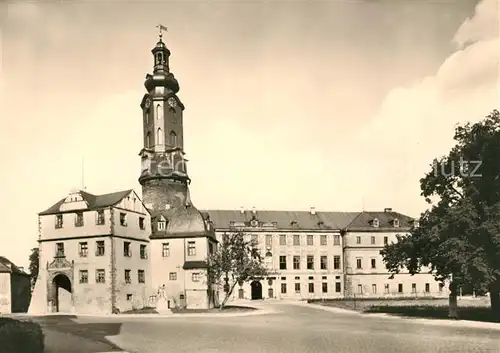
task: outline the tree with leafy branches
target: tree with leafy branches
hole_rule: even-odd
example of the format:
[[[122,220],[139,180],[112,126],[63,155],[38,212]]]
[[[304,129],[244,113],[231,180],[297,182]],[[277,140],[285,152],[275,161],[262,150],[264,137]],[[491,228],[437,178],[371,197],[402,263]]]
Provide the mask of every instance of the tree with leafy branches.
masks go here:
[[[256,241],[248,239],[248,235],[239,230],[231,233],[225,233],[217,247],[216,251],[208,257],[207,262],[208,266],[207,271],[207,278],[210,283],[217,285],[224,290],[225,295],[223,300],[220,304],[220,309],[222,310],[231,296],[237,284],[241,285],[246,282],[250,282],[254,280],[258,280],[269,275],[270,271],[265,266]]]
[[[491,307],[494,316],[500,319],[500,133],[500,114],[496,109],[481,121],[457,126],[454,137],[456,143],[447,156],[434,160],[431,170],[420,181],[422,195],[432,207],[421,215],[419,226],[411,231],[410,235],[398,237],[398,241],[385,247],[381,252],[387,268],[393,275],[406,267],[411,274],[419,273],[423,267],[429,267],[437,281],[450,280],[450,317],[457,318],[457,289],[466,283],[481,291],[485,289],[489,290]],[[433,203],[432,198],[438,200]]]
[[[34,247],[36,248],[32,248],[30,253],[29,260],[29,269],[31,280],[31,288],[33,289],[35,285],[38,276],[39,270],[39,247]]]

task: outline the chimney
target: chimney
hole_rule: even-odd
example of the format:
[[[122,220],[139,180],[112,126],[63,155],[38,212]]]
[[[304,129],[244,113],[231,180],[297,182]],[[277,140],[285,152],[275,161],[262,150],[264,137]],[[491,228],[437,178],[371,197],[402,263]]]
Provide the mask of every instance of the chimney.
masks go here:
[[[244,214],[245,210],[243,206],[240,208],[240,213],[243,214]]]
[[[255,214],[256,214],[256,207],[252,207],[252,213]]]
[[[311,215],[315,215],[316,213],[315,207],[310,207],[310,213]]]
[[[392,208],[385,208],[384,211],[385,213],[392,212]]]

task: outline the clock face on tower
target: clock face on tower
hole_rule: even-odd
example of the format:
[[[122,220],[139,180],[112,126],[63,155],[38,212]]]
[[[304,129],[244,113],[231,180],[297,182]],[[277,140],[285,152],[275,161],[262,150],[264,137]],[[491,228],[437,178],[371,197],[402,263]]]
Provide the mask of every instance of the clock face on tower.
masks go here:
[[[175,98],[173,97],[169,97],[167,101],[170,106],[170,107],[174,108],[177,104],[177,102]]]
[[[147,109],[149,109],[151,103],[151,99],[149,98],[148,97],[145,103],[146,110]]]

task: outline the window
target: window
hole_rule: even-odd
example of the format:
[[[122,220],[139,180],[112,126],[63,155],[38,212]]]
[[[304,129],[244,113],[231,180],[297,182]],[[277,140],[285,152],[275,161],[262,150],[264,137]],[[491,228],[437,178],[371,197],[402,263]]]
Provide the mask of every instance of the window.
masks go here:
[[[322,283],[322,291],[323,293],[327,293],[328,291],[328,284],[326,283]]]
[[[145,147],[148,148],[151,146],[151,140],[150,133],[149,131],[146,135],[146,138]]]
[[[188,243],[188,247],[187,252],[188,250],[188,256],[194,256],[196,255],[196,251],[195,242],[193,241],[189,241]]]
[[[209,254],[213,254],[214,250],[214,245],[211,243],[209,243]]]
[[[130,284],[131,282],[131,271],[130,269],[126,269],[125,272],[125,282],[126,284]]]
[[[403,284],[401,283],[399,284],[398,285],[398,292],[401,293],[403,292]]]
[[[356,237],[356,242],[357,244],[361,244],[361,237],[359,236]]]
[[[429,283],[425,283],[425,292],[428,293],[430,292],[430,284]]]
[[[171,131],[170,134],[170,145],[175,146],[173,147],[177,147],[177,136],[175,132],[173,131]]]
[[[160,104],[157,104],[156,107],[156,111],[157,119],[162,119],[163,117],[163,112],[162,108]],[[161,63],[161,58],[162,56],[160,52],[158,58],[158,63]]]
[[[376,269],[376,259],[373,259],[372,257],[371,262],[371,267],[372,269]]]
[[[386,235],[384,238],[384,245],[388,245],[388,238]]]
[[[314,293],[314,283],[308,283],[308,287],[309,293]]]
[[[334,235],[333,240],[334,238],[334,245],[340,245],[340,235],[336,235],[338,234]]]
[[[314,244],[314,242],[313,235],[307,235],[307,245],[309,246],[313,246]]]
[[[147,250],[146,245],[140,245],[140,258],[143,259],[147,259]]]
[[[293,256],[293,269],[295,270],[299,270],[300,268],[300,256]]]
[[[384,287],[384,292],[385,294],[389,294],[389,284],[385,284]]]
[[[56,257],[63,257],[65,256],[64,251],[64,243],[56,243]]]
[[[286,294],[287,292],[287,284],[285,283],[281,283],[281,292],[282,294]]]
[[[375,294],[377,293],[377,288],[376,284],[372,284],[372,293]]]
[[[168,257],[170,256],[170,252],[169,243],[163,243],[162,246],[162,257]]]
[[[373,221],[373,227],[378,228],[379,226],[379,220],[375,218]]]
[[[280,266],[280,270],[285,270],[287,269],[287,265],[286,256],[280,256],[279,258]]]
[[[321,256],[320,259],[320,269],[322,270],[326,270],[327,268],[327,256]]]
[[[84,284],[84,283],[88,283],[88,270],[80,270],[79,273],[79,283]]]
[[[362,258],[357,258],[356,261],[356,268],[358,269],[362,269]]]
[[[314,268],[314,256],[312,255],[308,255],[307,258],[307,269],[309,270],[313,270]]]
[[[170,272],[169,275],[169,280],[177,280],[177,273],[175,272]]]
[[[138,270],[138,283],[145,283],[145,271],[143,270]]]
[[[56,215],[56,219],[55,228],[62,228],[63,226],[63,215]]]
[[[96,224],[99,225],[103,225],[105,224],[104,211],[105,210],[98,210],[96,213]]]
[[[286,245],[286,235],[283,235],[283,234],[279,236],[279,244],[283,246]]]
[[[443,283],[439,283],[439,292],[442,292],[444,287],[444,284]]]
[[[397,228],[398,226],[399,228],[399,219],[394,219],[393,222],[393,226]]]
[[[323,234],[320,237],[320,245],[322,246],[326,246],[327,244],[327,235]]]
[[[192,282],[199,282],[200,280],[200,273],[192,273]]]
[[[105,283],[105,270],[103,269],[97,269],[96,272],[96,283]]]
[[[340,257],[339,255],[335,255],[334,258],[334,269],[338,270],[339,268],[340,270]]]
[[[164,221],[159,221],[157,224],[157,230],[160,231],[164,231],[166,227],[166,222]]]
[[[126,296],[126,300],[129,301],[131,301],[133,297],[133,295],[131,294],[127,294]]]
[[[105,245],[104,241],[96,241],[96,256],[104,256],[105,254]]]
[[[123,247],[123,253],[125,257],[130,257],[132,256],[131,247],[131,243],[129,242],[124,242]]]
[[[78,227],[82,227],[84,225],[83,212],[77,212],[75,218],[75,226]]]
[[[258,244],[258,236],[256,235],[252,235],[251,237],[251,241],[253,245],[253,246],[257,246]]]
[[[296,294],[300,293],[301,289],[301,287],[300,283],[295,283],[295,292]]]
[[[82,257],[87,257],[88,255],[88,243],[86,242],[80,242],[79,245],[79,256]]]
[[[371,244],[374,245],[375,245],[375,236],[371,236]]]
[[[342,292],[341,291],[341,282],[336,282],[335,285],[335,291],[338,293]]]
[[[412,293],[416,293],[417,292],[416,283],[412,283]]]
[[[300,246],[300,235],[293,235],[293,245],[296,246]]]
[[[358,284],[358,294],[362,294],[363,292],[363,288],[361,284]]]
[[[120,213],[120,225],[123,226],[127,226],[126,219],[126,214],[124,213]]]
[[[145,228],[145,218],[143,217],[139,217],[139,228],[142,230],[146,229]]]
[[[272,235],[266,235],[266,237],[265,242],[266,246],[272,246]]]

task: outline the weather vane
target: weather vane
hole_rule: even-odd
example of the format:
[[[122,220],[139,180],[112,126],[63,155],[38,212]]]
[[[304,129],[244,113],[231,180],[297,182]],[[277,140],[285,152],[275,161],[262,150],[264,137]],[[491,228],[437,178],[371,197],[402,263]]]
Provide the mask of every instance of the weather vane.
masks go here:
[[[156,26],[159,30],[159,36],[161,41],[162,35],[162,31],[164,31],[162,30],[167,31],[167,27],[162,25],[163,24],[159,24]]]

